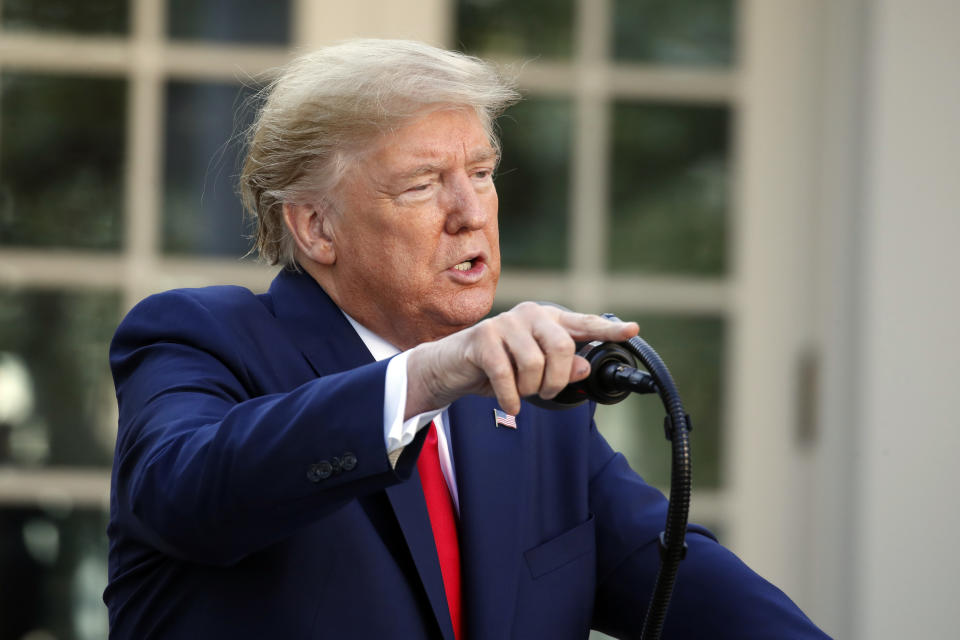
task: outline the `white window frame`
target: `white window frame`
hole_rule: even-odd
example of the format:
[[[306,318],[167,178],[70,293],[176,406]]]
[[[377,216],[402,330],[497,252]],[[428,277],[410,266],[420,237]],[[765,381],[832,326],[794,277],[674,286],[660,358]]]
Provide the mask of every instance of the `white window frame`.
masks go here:
[[[606,310],[629,298],[638,311],[715,315],[725,319],[728,337],[721,488],[694,491],[693,518],[722,524],[729,546],[804,605],[816,591],[802,565],[810,544],[801,539],[809,491],[802,479],[809,470],[804,446],[796,439],[798,363],[818,345],[816,274],[807,267],[819,239],[808,212],[816,209],[818,121],[816,106],[820,60],[809,54],[822,37],[823,2],[742,0],[738,3],[737,64],[728,70],[690,70],[635,64],[612,64],[609,53],[611,0],[575,0],[576,54],[570,62],[531,61],[521,68],[520,86],[532,95],[568,95],[574,103],[575,122],[571,170],[568,269],[554,272],[507,269],[497,296],[499,305],[530,299],[563,299],[582,310]],[[176,286],[197,286],[229,282],[265,291],[276,270],[231,259],[165,256],[160,249],[164,88],[168,80],[234,81],[279,67],[295,53],[352,36],[411,37],[444,46],[453,44],[453,3],[446,0],[355,0],[332,10],[328,3],[294,0],[291,48],[167,42],[164,0],[131,0],[130,36],[98,37],[4,32],[0,38],[0,70],[123,77],[129,81],[123,245],[118,252],[0,248],[0,288],[119,290],[126,309],[148,294]],[[731,202],[728,211],[730,271],[721,278],[606,274],[606,242],[610,229],[608,196],[610,105],[620,98],[678,103],[729,105],[732,117]],[[7,469],[0,473],[0,504],[41,504],[66,497],[78,506],[108,506],[109,469]]]

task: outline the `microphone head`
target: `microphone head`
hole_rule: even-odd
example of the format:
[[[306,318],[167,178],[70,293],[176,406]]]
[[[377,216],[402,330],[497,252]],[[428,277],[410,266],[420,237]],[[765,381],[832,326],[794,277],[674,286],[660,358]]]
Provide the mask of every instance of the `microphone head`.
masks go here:
[[[635,358],[627,349],[617,343],[596,341],[577,343],[577,355],[585,358],[590,363],[590,374],[583,380],[570,384],[552,399],[546,400],[537,395],[529,396],[525,399],[539,407],[553,410],[571,408],[579,405],[589,399],[601,404],[615,404],[625,399],[630,393],[630,391],[611,389],[603,384],[601,372],[610,365],[625,365],[636,368]]]

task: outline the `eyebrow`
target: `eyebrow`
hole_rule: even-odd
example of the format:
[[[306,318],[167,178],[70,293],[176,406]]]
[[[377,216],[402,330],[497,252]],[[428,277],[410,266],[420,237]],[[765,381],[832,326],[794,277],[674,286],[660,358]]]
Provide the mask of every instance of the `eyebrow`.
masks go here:
[[[495,149],[491,148],[484,148],[472,154],[469,159],[470,163],[482,162],[492,160],[497,160],[499,155]]]
[[[403,171],[395,175],[394,178],[402,180],[415,178],[427,174],[440,172],[444,168],[440,164],[424,163],[406,171]],[[495,149],[491,148],[487,148],[476,151],[468,157],[468,164],[480,163],[492,160],[497,160],[499,155]]]

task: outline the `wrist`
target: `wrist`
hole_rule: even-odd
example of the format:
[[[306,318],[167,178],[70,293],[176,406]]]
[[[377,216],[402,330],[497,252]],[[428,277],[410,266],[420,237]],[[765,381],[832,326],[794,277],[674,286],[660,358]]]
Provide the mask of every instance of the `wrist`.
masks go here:
[[[440,400],[436,391],[436,382],[432,373],[432,353],[435,343],[424,343],[410,350],[406,363],[407,371],[407,395],[404,416],[405,420],[425,412],[437,409],[446,404]]]

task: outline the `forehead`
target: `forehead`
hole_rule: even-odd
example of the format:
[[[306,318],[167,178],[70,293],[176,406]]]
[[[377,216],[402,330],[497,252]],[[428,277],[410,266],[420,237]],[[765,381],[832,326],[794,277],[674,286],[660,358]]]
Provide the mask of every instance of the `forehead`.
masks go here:
[[[384,134],[375,141],[370,155],[376,162],[393,165],[402,164],[412,164],[450,160],[461,160],[469,162],[481,161],[495,157],[495,151],[479,117],[472,109],[443,109],[432,111],[417,117],[399,128]]]

